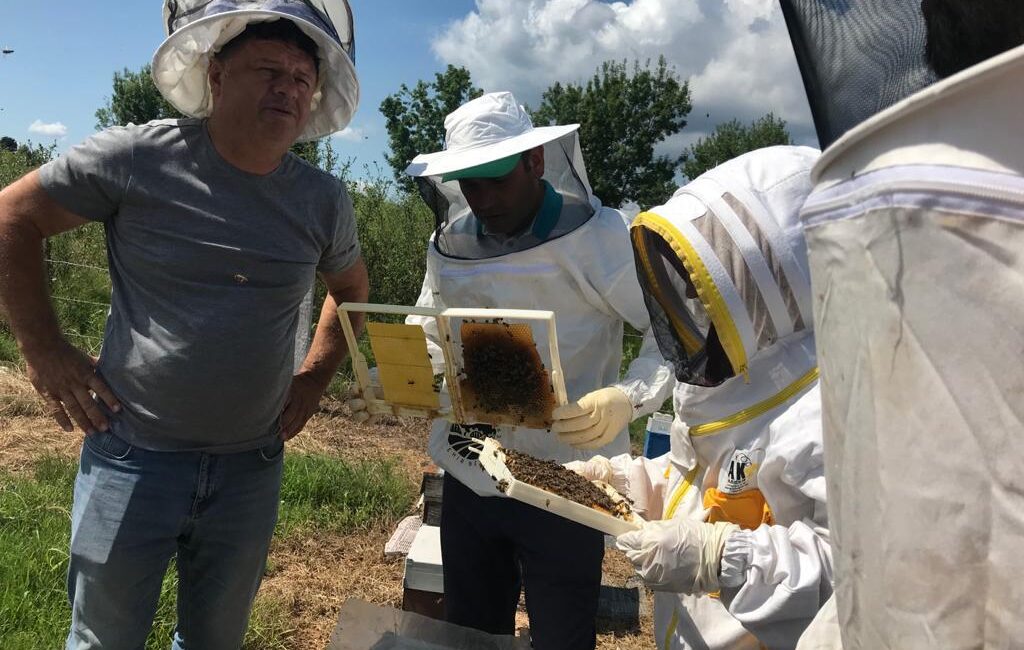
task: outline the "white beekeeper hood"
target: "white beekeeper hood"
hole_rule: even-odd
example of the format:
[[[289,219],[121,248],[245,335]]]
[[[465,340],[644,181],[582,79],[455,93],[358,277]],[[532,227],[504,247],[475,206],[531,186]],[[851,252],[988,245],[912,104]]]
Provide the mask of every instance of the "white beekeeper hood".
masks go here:
[[[475,235],[471,211],[461,191],[456,172],[465,172],[541,146],[544,150],[544,179],[566,202],[555,228],[543,239],[523,238],[517,251],[563,236],[586,222],[600,206],[600,202],[594,197],[588,180],[578,136],[579,124],[535,127],[529,115],[510,92],[493,92],[469,101],[448,115],[445,120],[445,150],[416,156],[406,170],[417,182],[421,196],[435,214],[437,228],[433,239],[437,250],[446,256],[464,258],[491,254],[479,252],[473,242]],[[494,176],[487,172],[481,172],[481,176]]]
[[[1020,108],[1024,101],[1024,49],[1024,45],[934,84],[864,122],[828,148],[814,170],[815,188],[802,210],[810,256],[816,329],[821,356],[822,400],[838,613],[845,647],[914,650],[1019,647],[1024,636],[1024,554],[1020,552],[1024,528],[1024,411],[1022,407],[1024,322],[1024,149],[1021,145]]]
[[[772,147],[743,155],[719,166],[684,186],[665,204],[638,215],[630,228],[639,274],[664,357],[673,362],[679,382],[701,386],[716,386],[733,376],[745,374],[753,361],[776,343],[794,334],[810,333],[812,320],[809,274],[798,212],[810,189],[809,172],[820,152],[806,147]],[[731,368],[709,375],[707,345],[721,345]],[[687,281],[695,289],[696,297],[687,298]]]
[[[738,441],[763,429],[765,416],[775,417],[817,381],[809,268],[799,212],[811,188],[810,172],[821,153],[808,147],[779,146],[752,151],[718,166],[679,189],[669,201],[635,217],[630,232],[640,281],[654,333],[664,358],[674,365],[677,383],[674,393],[675,417],[672,427],[670,458],[684,475],[699,462],[705,467],[729,451]]]
[[[559,126],[535,127],[530,117],[510,92],[488,93],[464,104],[446,117],[444,124],[446,130],[445,149],[439,152],[417,155],[405,171],[413,177],[442,175],[491,162],[544,145],[576,131],[579,124]]]
[[[154,81],[164,98],[182,113],[194,117],[207,117],[212,109],[212,98],[207,78],[209,61],[225,44],[242,32],[249,23],[282,19],[290,20],[317,44],[319,56],[319,85],[309,120],[299,141],[312,140],[345,129],[357,109],[359,98],[359,85],[354,66],[354,31],[351,11],[347,0],[164,0],[164,21],[167,37],[154,55],[152,70]]]

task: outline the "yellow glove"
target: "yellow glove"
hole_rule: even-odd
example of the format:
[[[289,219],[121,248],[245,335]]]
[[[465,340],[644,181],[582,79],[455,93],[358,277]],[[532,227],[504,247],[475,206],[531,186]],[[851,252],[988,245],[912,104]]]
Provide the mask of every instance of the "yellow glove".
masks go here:
[[[575,403],[559,407],[553,411],[553,423],[551,429],[566,444],[582,449],[596,449],[611,443],[633,418],[633,407],[628,397],[616,387],[607,387],[589,393]]]

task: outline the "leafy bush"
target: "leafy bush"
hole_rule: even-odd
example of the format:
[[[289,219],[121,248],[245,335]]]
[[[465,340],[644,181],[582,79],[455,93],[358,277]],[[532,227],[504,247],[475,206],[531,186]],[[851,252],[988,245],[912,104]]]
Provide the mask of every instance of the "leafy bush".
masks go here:
[[[47,239],[45,247],[47,276],[53,304],[63,331],[72,344],[94,355],[99,352],[110,301],[111,287],[107,267],[106,249],[103,226],[98,223],[92,223]]]
[[[49,161],[53,156],[55,145],[46,146],[29,142],[20,145],[12,150],[0,148],[0,188],[6,187],[29,171]]]
[[[393,182],[379,175],[353,187],[351,194],[356,214],[363,256],[368,268],[371,280],[370,301],[376,303],[409,305],[416,304],[425,271],[427,243],[434,226],[433,214],[418,195],[394,191]]]

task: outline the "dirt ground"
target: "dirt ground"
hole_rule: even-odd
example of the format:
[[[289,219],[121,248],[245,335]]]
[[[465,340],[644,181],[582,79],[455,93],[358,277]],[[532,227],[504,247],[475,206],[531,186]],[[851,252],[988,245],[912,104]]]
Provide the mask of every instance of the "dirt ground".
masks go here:
[[[353,534],[301,537],[273,543],[269,564],[270,569],[260,591],[288,604],[295,632],[291,646],[297,650],[322,650],[326,645],[343,603],[352,597],[377,604],[400,607],[402,596],[403,559],[385,559],[383,548],[392,531],[383,527]],[[396,457],[406,474],[418,484],[424,469],[432,466],[426,454],[427,427],[425,423],[394,419],[368,426],[353,423],[340,403],[327,402],[306,428],[290,445],[292,449],[323,453],[350,460],[387,457]],[[47,453],[76,458],[81,444],[81,434],[64,434],[46,417],[28,382],[16,372],[0,367],[0,468],[17,473],[26,472],[34,459]],[[639,627],[613,630],[608,624],[600,623],[598,646],[600,650],[635,650],[653,648],[650,593],[644,593]],[[605,582],[617,586],[632,585],[633,570],[623,555],[614,549],[607,550],[605,562]],[[516,617],[520,628],[529,625],[525,610]]]

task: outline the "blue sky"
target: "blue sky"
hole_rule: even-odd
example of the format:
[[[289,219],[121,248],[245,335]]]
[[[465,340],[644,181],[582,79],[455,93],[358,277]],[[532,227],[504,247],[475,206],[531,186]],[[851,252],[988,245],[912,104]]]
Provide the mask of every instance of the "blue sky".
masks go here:
[[[797,142],[813,144],[813,131],[790,47],[776,3],[763,0],[631,0],[620,2],[598,0],[351,0],[356,24],[357,66],[362,88],[361,104],[349,131],[333,140],[342,158],[354,157],[356,174],[361,176],[363,165],[379,164],[390,174],[382,158],[388,143],[378,106],[385,96],[443,69],[449,63],[468,67],[477,85],[487,90],[512,90],[522,102],[536,105],[543,89],[555,81],[580,81],[590,76],[602,60],[666,57],[681,77],[690,81],[694,107],[686,130],[659,147],[665,153],[676,153],[720,122],[736,117],[746,121],[772,111],[786,119]],[[148,61],[163,38],[160,0],[110,0],[100,3],[84,3],[79,0],[0,0],[0,46],[16,52],[0,59],[0,135],[58,145],[61,151],[95,132],[95,112],[109,97],[114,70],[137,69]]]
[[[64,0],[44,2],[29,0],[3,0],[0,4],[0,47],[16,50],[0,62],[0,135],[46,143],[56,140],[61,151],[95,132],[95,112],[110,95],[113,72],[127,67],[134,70],[147,63],[162,40],[161,3],[157,0],[137,0],[97,3]],[[411,84],[444,69],[444,64],[430,52],[430,41],[447,23],[473,9],[473,0],[386,0],[355,0],[352,4],[356,22],[357,69],[360,77],[362,97],[350,138],[335,138],[336,148],[343,157],[354,157],[358,165],[382,161],[387,137],[377,107],[385,96],[396,91],[402,82]],[[37,121],[58,132],[57,123],[66,126],[66,135],[59,137],[29,130]]]

